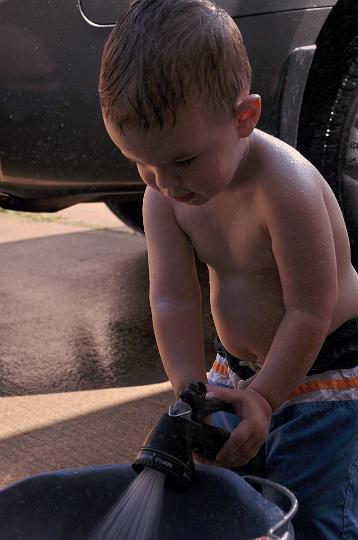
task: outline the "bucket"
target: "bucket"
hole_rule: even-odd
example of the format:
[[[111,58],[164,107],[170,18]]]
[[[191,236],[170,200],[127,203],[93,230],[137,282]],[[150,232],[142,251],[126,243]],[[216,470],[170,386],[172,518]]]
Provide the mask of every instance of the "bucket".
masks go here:
[[[246,540],[262,537],[291,540],[295,537],[290,521],[297,509],[297,501],[289,491],[278,485],[256,477],[241,477],[228,469],[197,465],[193,482],[185,492],[177,492],[165,489],[161,514],[157,536],[158,540],[187,540],[201,538],[208,540]],[[130,465],[110,465],[43,473],[18,482],[0,491],[0,522],[1,540],[88,540],[91,534],[137,475]],[[264,483],[287,499],[290,507],[287,513],[263,496],[251,484],[260,484]]]

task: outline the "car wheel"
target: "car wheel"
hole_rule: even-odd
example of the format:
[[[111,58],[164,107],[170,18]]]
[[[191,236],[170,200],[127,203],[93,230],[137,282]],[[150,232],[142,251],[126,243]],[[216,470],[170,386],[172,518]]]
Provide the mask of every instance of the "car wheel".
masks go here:
[[[345,218],[351,242],[353,263],[358,269],[358,36],[357,36],[337,59],[333,58],[332,66],[335,70],[330,81],[318,78],[315,85],[311,86],[309,95],[305,97],[307,102],[311,98],[311,105],[304,109],[298,146],[302,153],[311,160],[331,186],[343,211]],[[326,67],[322,64],[322,73]],[[317,67],[315,73],[320,73]]]
[[[137,201],[119,202],[115,200],[106,201],[108,208],[122,221],[131,228],[137,232],[143,233],[144,229],[143,227],[142,208],[142,201]]]

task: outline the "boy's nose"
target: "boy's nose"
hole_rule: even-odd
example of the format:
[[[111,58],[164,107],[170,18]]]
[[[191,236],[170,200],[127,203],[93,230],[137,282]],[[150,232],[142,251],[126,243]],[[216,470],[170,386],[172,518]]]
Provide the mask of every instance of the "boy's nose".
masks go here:
[[[155,172],[156,185],[162,189],[166,189],[176,187],[180,185],[180,178],[173,171],[168,168],[158,170],[158,168]]]

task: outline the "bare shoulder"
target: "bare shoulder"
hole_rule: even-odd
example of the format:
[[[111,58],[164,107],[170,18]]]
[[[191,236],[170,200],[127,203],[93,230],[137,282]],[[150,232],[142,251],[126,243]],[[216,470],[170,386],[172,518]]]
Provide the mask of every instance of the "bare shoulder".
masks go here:
[[[163,212],[169,216],[172,214],[171,206],[170,201],[158,192],[153,189],[149,187],[146,187],[143,200],[143,211],[144,217],[148,217],[151,219],[157,216],[160,220]],[[156,214],[159,212],[159,215]]]
[[[256,189],[258,209],[264,222],[272,234],[276,234],[283,238],[292,238],[297,235],[302,238],[309,236],[323,227],[326,231],[330,229],[329,220],[329,215],[324,194],[324,180],[318,170],[296,150],[278,139],[265,134],[260,134],[258,144],[259,148],[258,152],[260,164],[259,178]]]
[[[143,218],[145,233],[148,234],[155,233],[156,230],[161,231],[162,234],[167,235],[178,229],[178,226],[171,202],[168,198],[148,186],[145,191],[143,202]]]
[[[275,203],[276,206],[282,204],[286,206],[288,202],[291,208],[305,204],[313,205],[313,200],[316,204],[319,202],[324,205],[323,186],[324,180],[318,170],[296,150],[273,136],[260,132],[258,139],[259,155],[261,163],[260,181],[258,183],[258,192],[261,196],[262,202]]]
[[[317,169],[296,150],[278,139],[262,133],[260,135],[261,153],[262,159],[266,166],[262,167],[263,172],[257,190],[260,209],[269,219],[272,213],[282,214],[288,222],[296,222],[299,227],[301,234],[313,232],[311,227],[327,227],[327,221],[335,239],[335,243],[340,245],[340,250],[349,251],[349,241],[342,213],[333,191]]]
[[[147,187],[145,193],[143,203],[143,217],[144,229],[147,241],[147,244],[154,240],[163,243],[167,242],[170,247],[171,244],[174,251],[174,245],[186,245],[190,244],[188,237],[179,224],[170,199],[149,187]]]

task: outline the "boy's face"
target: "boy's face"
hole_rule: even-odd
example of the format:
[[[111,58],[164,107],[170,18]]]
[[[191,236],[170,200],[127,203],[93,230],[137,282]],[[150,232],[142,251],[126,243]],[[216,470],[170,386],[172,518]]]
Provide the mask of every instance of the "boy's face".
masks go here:
[[[129,129],[123,134],[112,122],[105,120],[106,129],[114,143],[127,158],[134,162],[144,183],[167,197],[184,204],[193,205],[202,205],[229,187],[236,176],[243,152],[242,146],[239,142],[242,136],[248,136],[245,130],[241,130],[240,119],[237,115],[225,120],[219,120],[211,115],[202,115],[198,109],[194,108],[182,110],[177,116],[177,121],[175,127],[155,128],[146,133],[136,128]],[[250,134],[258,119],[251,122]]]

